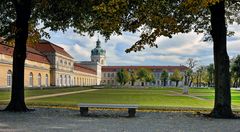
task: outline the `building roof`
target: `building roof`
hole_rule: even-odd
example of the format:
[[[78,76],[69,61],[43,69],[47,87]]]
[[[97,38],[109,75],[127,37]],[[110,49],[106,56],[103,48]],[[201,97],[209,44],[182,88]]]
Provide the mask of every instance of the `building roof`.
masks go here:
[[[3,43],[4,40],[3,37],[0,36],[0,44]]]
[[[95,74],[97,74],[96,71],[90,68],[84,66],[78,63],[74,63],[74,70],[75,70],[88,73],[93,74],[97,75]]]
[[[60,54],[68,57],[73,59],[73,57],[64,50],[65,49],[52,43],[46,40],[40,40],[40,41],[39,43],[34,45],[34,48],[40,51],[41,52],[56,52]]]
[[[178,69],[180,71],[184,71],[188,69],[186,66],[102,66],[102,72],[115,72],[119,70],[120,69],[124,69],[129,70],[127,69],[136,70],[142,68],[144,68],[152,70],[158,72],[156,71],[160,72],[164,70],[166,70],[170,72],[174,72],[174,70]]]
[[[27,47],[27,58],[25,59],[29,60],[42,63],[49,64],[49,61],[45,55],[44,55],[38,51],[30,47]],[[13,56],[13,52],[14,48],[11,46],[6,45],[2,44],[0,44],[0,54],[4,54],[6,55]]]

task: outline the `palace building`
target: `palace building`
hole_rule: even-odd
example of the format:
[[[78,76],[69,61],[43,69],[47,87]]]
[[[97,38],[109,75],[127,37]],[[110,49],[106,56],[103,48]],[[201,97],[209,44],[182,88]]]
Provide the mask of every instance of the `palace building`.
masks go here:
[[[133,86],[131,85],[138,86],[163,86],[163,83],[160,78],[161,76],[162,71],[165,70],[168,72],[169,76],[172,75],[175,70],[179,70],[183,76],[184,73],[187,69],[187,67],[183,66],[103,66],[102,69],[102,84],[105,85],[118,85],[120,84],[116,81],[117,79],[117,72],[121,70],[122,69],[124,69],[128,71],[136,71],[141,68],[148,69],[148,70],[153,72],[153,74],[155,81],[151,82],[143,82],[138,80],[133,84],[130,83],[132,82],[129,82],[125,85],[129,86]],[[170,79],[168,79],[166,83],[167,86],[175,86],[175,82],[170,81]],[[185,78],[182,79],[184,80],[179,82],[179,86],[180,86],[184,85],[185,79]]]
[[[107,66],[106,59],[106,51],[101,48],[101,42],[98,40],[96,43],[96,47],[91,52],[91,61],[75,61],[73,57],[61,47],[57,45],[45,40],[41,40],[40,42],[31,47],[27,47],[27,57],[25,63],[25,77],[24,79],[25,87],[34,87],[39,88],[52,86],[52,87],[75,86],[81,86],[104,85],[120,85],[117,81],[117,72],[122,69],[125,69],[129,71],[138,69],[139,68],[144,68],[148,69],[152,71],[156,80],[155,83],[149,83],[137,81],[134,85],[139,86],[161,86],[160,75],[163,70],[167,70],[171,75],[177,68],[182,74],[187,68],[184,66]],[[12,81],[12,63],[13,47],[6,45],[0,37],[0,88],[11,87]],[[173,85],[172,82],[168,81],[168,85]],[[178,84],[182,85],[183,81]]]

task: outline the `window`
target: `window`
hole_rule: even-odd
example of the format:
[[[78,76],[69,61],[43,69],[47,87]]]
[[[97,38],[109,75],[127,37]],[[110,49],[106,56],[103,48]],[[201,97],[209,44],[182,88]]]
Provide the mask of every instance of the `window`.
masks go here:
[[[59,84],[61,87],[63,83],[63,78],[61,74],[59,79],[59,81],[60,79]]]
[[[34,73],[30,72],[29,77],[29,86],[32,87],[33,87],[33,74]]]
[[[76,78],[74,76],[74,80],[73,85],[76,85]]]
[[[64,63],[63,62],[60,58],[60,64]]]
[[[110,77],[110,73],[108,73],[108,77]]]
[[[112,72],[111,77],[114,77],[114,73],[113,74]]]
[[[70,61],[69,63],[68,63],[70,67],[71,65]]]
[[[114,80],[112,80],[112,84],[114,84]]]
[[[65,85],[66,87],[68,80],[67,82],[67,77],[66,74],[64,79],[65,81]]]
[[[7,75],[7,86],[10,87],[12,86],[12,71],[10,70],[8,70]]]
[[[41,87],[41,74],[39,72],[38,77],[38,86]]]
[[[47,88],[48,84],[48,74],[46,74],[45,77],[45,85]]]
[[[69,85],[71,85],[71,77],[69,75],[69,79],[68,82],[69,80]]]
[[[104,73],[104,77],[106,77],[106,73]]]

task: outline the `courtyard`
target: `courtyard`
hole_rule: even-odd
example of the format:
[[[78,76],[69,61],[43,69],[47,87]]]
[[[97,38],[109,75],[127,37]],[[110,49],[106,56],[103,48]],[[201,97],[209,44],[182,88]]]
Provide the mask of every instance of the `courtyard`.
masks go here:
[[[69,88],[33,89],[25,89],[26,101],[29,108],[34,108],[35,111],[24,113],[19,112],[15,113],[9,112],[0,112],[0,131],[60,131],[85,131],[90,132],[95,131],[104,132],[108,131],[119,132],[127,132],[166,131],[204,131],[208,132],[217,131],[239,131],[238,125],[240,121],[236,119],[216,119],[204,117],[199,113],[209,113],[213,107],[214,89],[210,88],[189,88],[189,94],[182,94],[182,88],[163,88],[159,87],[145,88],[116,88],[106,87],[102,88],[84,87],[71,87]],[[118,104],[137,104],[140,106],[134,118],[129,118],[125,109],[91,109],[89,112],[89,116],[85,117],[80,116],[79,108],[76,105],[80,103],[95,103]],[[236,90],[231,90],[232,94],[233,109],[237,114],[240,109],[240,91]],[[0,109],[3,109],[8,102],[10,97],[10,90],[2,90],[0,93]]]
[[[31,107],[41,106],[56,107],[68,107],[73,109],[77,109],[77,104],[82,103],[88,103],[111,104],[137,104],[141,107],[138,109],[149,110],[188,110],[210,110],[213,108],[214,94],[214,89],[210,88],[189,88],[189,94],[182,94],[182,88],[163,88],[159,87],[143,88],[114,88],[106,87],[97,89],[92,87],[71,87],[69,88],[65,88],[39,89],[25,89],[26,101],[27,105]],[[232,106],[234,111],[240,111],[240,91],[236,90],[231,90],[232,94]],[[0,91],[0,102],[2,106],[6,105],[9,101],[10,95],[10,91]]]
[[[190,132],[188,131],[197,132],[223,132],[227,131],[236,132],[240,130],[238,126],[239,126],[240,120],[236,119],[215,119],[199,116],[189,112],[180,112],[176,113],[172,112],[137,112],[136,117],[132,118],[127,118],[126,112],[122,111],[111,111],[113,110],[103,111],[99,110],[95,111],[90,111],[90,116],[86,117],[81,117],[78,110],[60,109],[37,108],[35,112],[19,113],[0,112],[0,131],[7,132],[20,132],[39,132],[43,131],[52,132],[67,132],[71,131],[76,132],[117,132],[173,132]]]

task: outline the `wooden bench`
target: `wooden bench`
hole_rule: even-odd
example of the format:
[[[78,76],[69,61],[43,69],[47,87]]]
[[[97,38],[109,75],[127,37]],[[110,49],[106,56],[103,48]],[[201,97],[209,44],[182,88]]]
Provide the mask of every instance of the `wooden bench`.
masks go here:
[[[81,103],[78,105],[80,108],[80,110],[81,116],[85,116],[88,115],[88,111],[89,109],[87,108],[115,108],[115,109],[119,108],[124,109],[128,109],[129,117],[134,117],[136,112],[136,110],[138,107],[138,105],[134,104],[93,104],[85,103]]]

